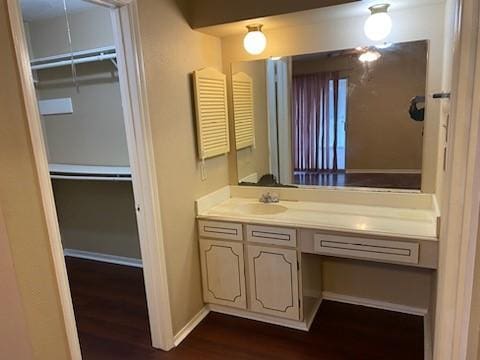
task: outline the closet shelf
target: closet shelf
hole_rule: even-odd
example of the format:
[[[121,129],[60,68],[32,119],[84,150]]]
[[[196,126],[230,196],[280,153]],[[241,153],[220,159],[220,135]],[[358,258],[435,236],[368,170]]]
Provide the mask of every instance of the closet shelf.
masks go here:
[[[49,164],[49,171],[52,179],[90,180],[113,181],[131,181],[131,170],[129,166],[102,166],[82,165],[60,164]]]
[[[117,56],[115,46],[108,46],[106,47],[98,48],[75,52],[46,57],[34,59],[31,60],[31,70],[38,70],[59,67],[72,65],[72,57],[74,64],[86,63],[100,61],[109,60],[116,66],[115,60]]]

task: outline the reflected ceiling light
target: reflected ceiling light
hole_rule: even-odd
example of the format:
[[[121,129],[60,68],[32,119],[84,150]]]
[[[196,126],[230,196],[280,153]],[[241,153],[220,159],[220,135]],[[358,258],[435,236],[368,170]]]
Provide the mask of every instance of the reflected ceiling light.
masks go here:
[[[245,36],[243,42],[245,50],[250,54],[257,55],[263,52],[266,46],[267,41],[265,36],[261,29],[263,25],[259,24],[247,25],[248,32]]]
[[[372,62],[378,60],[381,56],[381,55],[378,51],[374,50],[368,50],[360,55],[358,59],[362,62],[365,63]]]
[[[387,12],[390,5],[388,4],[380,4],[369,7],[371,14],[364,24],[364,31],[366,36],[371,40],[375,41],[379,41],[384,39],[390,34],[392,27],[392,21],[390,17]]]
[[[279,56],[273,56],[269,58],[272,59],[270,60],[277,61],[279,60],[283,57]]]

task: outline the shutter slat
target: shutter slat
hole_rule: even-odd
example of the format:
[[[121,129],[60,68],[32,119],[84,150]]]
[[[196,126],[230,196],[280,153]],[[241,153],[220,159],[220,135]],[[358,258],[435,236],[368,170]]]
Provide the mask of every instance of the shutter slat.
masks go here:
[[[228,113],[226,90],[226,78],[224,74],[212,68],[206,68],[194,72],[194,86],[197,126],[198,148],[200,158],[204,159],[227,153],[229,152]]]
[[[253,83],[252,78],[243,72],[239,72],[232,76],[233,103],[234,107],[235,140],[237,150],[254,145],[255,143],[254,130],[253,91]]]

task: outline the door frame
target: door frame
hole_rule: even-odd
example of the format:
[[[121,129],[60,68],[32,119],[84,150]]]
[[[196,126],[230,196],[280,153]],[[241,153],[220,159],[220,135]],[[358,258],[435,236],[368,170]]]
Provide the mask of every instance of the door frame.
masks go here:
[[[88,0],[99,5],[112,7],[112,21],[114,28],[122,101],[124,107],[125,123],[136,209],[150,327],[153,347],[168,351],[174,346],[174,340],[171,315],[163,232],[152,136],[142,52],[137,5],[137,0]],[[45,144],[30,65],[30,61],[19,0],[7,0],[11,31],[14,43],[30,135],[46,221],[51,252],[71,359],[81,359],[81,354],[75,318],[63,251]]]
[[[434,360],[465,360],[467,356],[472,296],[477,244],[480,203],[480,122],[480,38],[479,20],[480,6],[477,0],[455,0],[451,3],[455,9],[455,21],[453,34],[454,52],[450,117],[447,132],[446,166],[442,197],[442,220],[439,247],[440,247],[435,325]]]

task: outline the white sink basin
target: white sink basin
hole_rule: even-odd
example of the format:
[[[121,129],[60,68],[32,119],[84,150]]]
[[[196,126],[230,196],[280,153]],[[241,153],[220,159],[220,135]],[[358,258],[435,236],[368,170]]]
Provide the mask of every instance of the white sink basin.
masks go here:
[[[272,203],[251,203],[249,204],[245,204],[241,206],[241,210],[243,213],[255,215],[272,215],[282,213],[288,210],[288,208],[284,206],[278,204]]]

